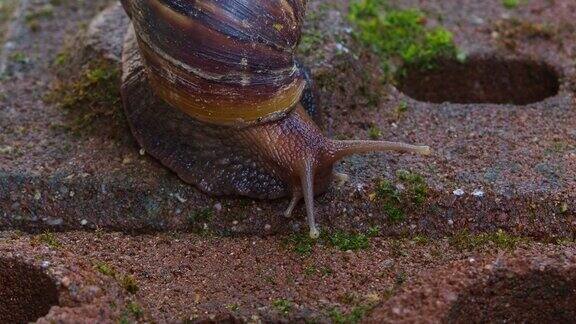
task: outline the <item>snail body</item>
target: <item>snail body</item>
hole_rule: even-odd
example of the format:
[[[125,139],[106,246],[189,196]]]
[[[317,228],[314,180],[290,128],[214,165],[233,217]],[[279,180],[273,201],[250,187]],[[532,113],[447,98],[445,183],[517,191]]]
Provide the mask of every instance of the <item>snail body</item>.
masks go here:
[[[325,192],[336,175],[333,171],[334,164],[343,157],[357,153],[392,150],[428,154],[428,147],[381,141],[337,141],[326,138],[307,111],[315,111],[311,82],[304,70],[294,59],[294,51],[299,41],[306,3],[302,0],[224,0],[220,1],[164,0],[122,0],[123,6],[133,22],[124,44],[122,93],[125,110],[133,134],[141,146],[184,180],[213,195],[238,195],[261,199],[275,199],[288,196],[293,197],[284,215],[289,216],[299,201],[304,198],[311,237],[318,237],[319,233],[314,218],[314,195]]]

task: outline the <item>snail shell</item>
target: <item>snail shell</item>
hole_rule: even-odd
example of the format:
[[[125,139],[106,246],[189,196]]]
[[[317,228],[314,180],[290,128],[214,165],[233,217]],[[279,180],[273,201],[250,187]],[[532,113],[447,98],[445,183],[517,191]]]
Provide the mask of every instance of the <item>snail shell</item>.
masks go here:
[[[294,59],[294,52],[300,37],[305,8],[304,0],[234,0],[212,1],[150,0],[122,1],[135,27],[139,47],[153,88],[159,97],[196,119],[207,123],[236,126],[279,119],[285,116],[299,101],[306,84],[299,68]]]

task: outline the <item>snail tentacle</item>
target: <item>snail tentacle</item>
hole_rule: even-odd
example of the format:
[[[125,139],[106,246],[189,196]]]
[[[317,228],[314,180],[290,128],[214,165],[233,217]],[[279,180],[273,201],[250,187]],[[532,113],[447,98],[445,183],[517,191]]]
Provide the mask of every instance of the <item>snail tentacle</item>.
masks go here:
[[[320,233],[316,225],[314,211],[314,172],[313,161],[309,158],[305,159],[301,177],[301,185],[305,203],[306,209],[307,219],[309,227],[309,234],[312,239],[316,239],[319,237]]]
[[[292,195],[292,198],[287,208],[284,213],[284,217],[289,218],[291,218],[292,214],[294,209],[298,203],[302,198],[302,195],[300,191],[295,189]]]
[[[429,146],[420,146],[408,144],[407,143],[383,141],[357,140],[335,140],[331,142],[335,149],[334,156],[335,162],[347,156],[357,154],[378,152],[391,151],[396,151],[410,153],[415,153],[423,155],[427,155],[431,154],[431,150]]]

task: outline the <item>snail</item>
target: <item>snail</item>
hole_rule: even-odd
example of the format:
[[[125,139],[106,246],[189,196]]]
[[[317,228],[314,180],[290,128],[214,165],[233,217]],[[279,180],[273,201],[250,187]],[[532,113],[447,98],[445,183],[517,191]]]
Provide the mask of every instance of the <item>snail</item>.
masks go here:
[[[315,221],[314,196],[326,191],[333,180],[344,176],[333,171],[334,164],[347,155],[391,150],[427,154],[430,147],[383,141],[353,140],[333,140],[325,137],[315,122],[317,114],[312,81],[307,70],[296,61],[294,53],[300,38],[307,0],[122,0],[123,7],[132,21],[124,42],[122,90],[124,109],[134,137],[143,148],[186,182],[209,194],[243,196],[259,199],[292,198],[284,214],[287,218],[303,198],[311,237],[318,238],[319,231]]]

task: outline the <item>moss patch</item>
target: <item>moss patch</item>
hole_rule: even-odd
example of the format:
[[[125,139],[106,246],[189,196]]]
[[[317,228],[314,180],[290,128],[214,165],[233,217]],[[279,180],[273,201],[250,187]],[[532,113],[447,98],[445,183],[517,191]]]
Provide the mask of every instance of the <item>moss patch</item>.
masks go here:
[[[124,310],[121,315],[117,322],[123,324],[135,323],[139,321],[136,320],[142,319],[144,315],[144,311],[142,307],[136,302],[134,301],[129,301],[125,306]]]
[[[203,208],[201,209],[195,210],[190,212],[186,218],[189,225],[193,226],[195,225],[202,224],[208,222],[212,219],[213,215],[213,210],[210,208]]]
[[[328,232],[322,230],[320,238],[315,240],[310,238],[308,234],[295,234],[290,236],[284,240],[285,246],[290,250],[302,256],[309,256],[313,251],[316,244],[319,244],[336,248],[341,251],[354,251],[368,249],[370,246],[370,239],[379,234],[380,230],[378,227],[372,227],[365,233],[356,233],[340,231]]]
[[[504,250],[513,250],[520,244],[528,240],[524,238],[510,235],[500,228],[498,231],[491,233],[486,233],[474,235],[464,231],[457,234],[450,238],[450,244],[459,250],[464,251],[471,251],[479,249],[483,247],[491,245]]]
[[[376,188],[375,197],[381,205],[384,212],[387,216],[390,222],[397,223],[404,221],[405,217],[405,210],[423,205],[426,201],[428,197],[428,186],[423,177],[419,174],[405,170],[400,170],[395,174],[399,182],[398,185],[387,179],[380,181]]]
[[[370,48],[380,57],[384,71],[389,72],[402,71],[404,67],[408,66],[426,69],[433,68],[439,58],[454,58],[458,56],[458,52],[453,40],[453,33],[442,27],[430,28],[426,26],[426,17],[424,13],[416,9],[398,10],[390,8],[385,0],[353,0],[350,4],[348,17],[355,27],[355,36],[362,43]]]
[[[99,261],[97,262],[96,262],[94,266],[97,271],[104,275],[112,277],[115,277],[116,274],[114,269],[111,266],[104,262]]]
[[[31,61],[30,59],[25,53],[21,52],[13,52],[9,57],[10,60],[15,63],[20,64],[27,64]]]
[[[333,109],[345,108],[355,108],[362,107],[375,108],[380,104],[383,91],[384,91],[379,71],[374,71],[374,66],[377,58],[367,51],[357,51],[358,47],[352,38],[351,31],[345,17],[341,17],[337,14],[347,11],[347,4],[343,2],[327,2],[310,3],[298,48],[297,55],[304,65],[312,69],[317,88],[321,95],[321,101],[334,103]]]
[[[337,308],[333,308],[328,314],[333,323],[338,324],[351,324],[360,323],[365,316],[374,308],[374,304],[362,304],[355,307],[350,311],[346,313],[341,310]]]
[[[120,278],[120,282],[123,288],[128,292],[132,294],[136,294],[138,292],[139,288],[138,284],[136,280],[133,276],[129,275],[125,275]]]
[[[382,136],[382,132],[376,125],[372,125],[368,130],[368,137],[373,140],[377,140],[381,138]]]
[[[43,233],[38,235],[34,237],[33,236],[32,242],[36,244],[43,244],[49,247],[54,249],[58,249],[62,247],[62,245],[54,233],[49,232],[45,232]]]
[[[331,244],[335,247],[342,251],[346,251],[353,250],[351,251],[366,249],[369,247],[370,240],[368,236],[364,234],[358,233],[349,233],[338,231],[329,235],[328,239]]]
[[[126,309],[134,318],[138,319],[142,317],[144,313],[144,312],[141,306],[137,303],[132,301],[126,305]]]
[[[419,174],[405,170],[399,170],[396,174],[399,180],[404,184],[406,189],[404,193],[404,196],[415,205],[419,205],[423,204],[426,200],[428,195],[428,187],[423,177]]]
[[[510,9],[514,9],[518,7],[521,3],[523,1],[519,0],[502,0],[502,4],[505,8]]]
[[[311,239],[308,234],[293,234],[284,240],[284,244],[286,245],[288,249],[302,256],[307,256],[311,254],[313,250],[314,245],[316,244],[316,240]]]
[[[105,262],[99,261],[93,262],[95,270],[104,275],[115,279],[125,290],[131,294],[135,294],[138,292],[139,288],[137,280],[131,275],[119,273],[114,267],[110,265]]]
[[[318,64],[326,58],[322,46],[328,42],[334,41],[337,42],[341,38],[340,31],[336,28],[328,30],[321,27],[328,17],[328,12],[332,9],[339,10],[339,4],[335,3],[320,3],[318,7],[308,11],[304,22],[304,26],[298,48],[297,54],[302,57],[303,60],[311,64],[309,65]]]
[[[291,312],[292,308],[292,304],[293,303],[288,300],[283,299],[280,299],[273,301],[272,305],[279,313],[283,315],[287,315]]]
[[[82,70],[77,77],[73,77],[69,80],[63,80],[57,81],[52,90],[46,97],[47,102],[56,104],[70,117],[67,125],[57,125],[76,134],[83,135],[103,128],[108,130],[111,126],[113,130],[108,132],[114,138],[118,130],[124,128],[125,120],[122,111],[120,89],[121,72],[118,66],[105,60],[97,60],[88,63]],[[64,53],[60,53],[55,60],[55,64],[65,64],[71,55]]]

